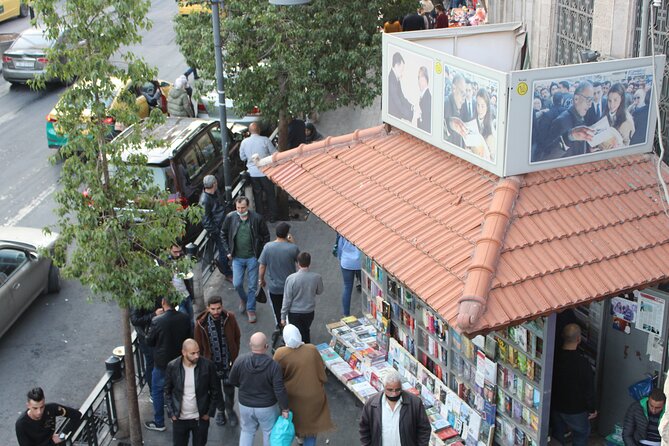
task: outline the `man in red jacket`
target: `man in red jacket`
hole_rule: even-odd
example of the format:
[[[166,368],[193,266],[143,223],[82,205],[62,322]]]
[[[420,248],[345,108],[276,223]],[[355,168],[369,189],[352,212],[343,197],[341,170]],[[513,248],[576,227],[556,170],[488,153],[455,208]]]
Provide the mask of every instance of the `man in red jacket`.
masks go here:
[[[218,296],[211,296],[207,301],[207,309],[199,315],[195,324],[194,337],[200,348],[203,357],[214,362],[215,368],[222,385],[224,398],[218,401],[217,410],[215,421],[217,425],[225,425],[228,420],[233,427],[238,424],[238,418],[233,409],[234,403],[235,387],[229,383],[228,376],[231,368],[239,353],[240,335],[240,330],[233,313],[224,309],[222,305],[222,298]]]

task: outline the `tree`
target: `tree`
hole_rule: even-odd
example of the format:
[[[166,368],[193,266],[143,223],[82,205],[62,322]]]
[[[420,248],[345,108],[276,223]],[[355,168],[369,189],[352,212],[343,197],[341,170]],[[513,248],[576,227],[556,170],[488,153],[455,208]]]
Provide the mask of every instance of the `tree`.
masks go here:
[[[374,0],[363,2],[334,2],[330,0],[312,0],[309,5],[284,7],[268,5],[267,0],[227,0],[223,25],[223,47],[226,76],[226,95],[234,99],[236,108],[241,111],[259,107],[265,117],[273,121],[279,120],[279,150],[286,148],[288,122],[290,114],[299,117],[315,110],[324,111],[347,105],[367,106],[381,93],[381,29],[384,16],[399,15],[398,11],[410,12],[416,7],[414,1],[398,0],[390,1]],[[201,45],[206,39],[204,30],[211,31],[209,14],[193,14],[176,18],[177,42],[186,59],[200,70],[203,76],[213,78],[215,71],[212,45]]]
[[[141,141],[141,132],[133,132],[125,139],[112,139],[114,125],[124,127],[134,124],[138,119],[133,88],[154,77],[156,72],[131,53],[121,51],[125,46],[141,42],[141,33],[152,25],[146,18],[150,0],[33,0],[38,20],[44,23],[48,37],[52,39],[62,36],[48,56],[47,77],[78,81],[64,93],[58,107],[58,130],[69,138],[60,155],[63,161],[60,184],[62,188],[56,195],[59,231],[61,235],[54,257],[66,277],[77,278],[102,300],[116,302],[121,310],[130,421],[130,441],[133,446],[142,445],[129,317],[130,307],[150,308],[156,296],[164,296],[175,302],[178,298],[171,285],[172,269],[157,266],[157,261],[184,230],[185,221],[197,218],[198,211],[182,209],[169,201],[166,192],[155,185],[145,156],[136,151],[140,144],[153,148],[155,141]],[[162,114],[155,109],[147,120],[149,126],[161,121]],[[118,94],[119,106],[109,109],[110,98]],[[124,62],[116,65],[110,61],[111,56],[120,57]],[[120,91],[114,77],[124,86]],[[45,82],[42,78],[36,82],[37,87]]]

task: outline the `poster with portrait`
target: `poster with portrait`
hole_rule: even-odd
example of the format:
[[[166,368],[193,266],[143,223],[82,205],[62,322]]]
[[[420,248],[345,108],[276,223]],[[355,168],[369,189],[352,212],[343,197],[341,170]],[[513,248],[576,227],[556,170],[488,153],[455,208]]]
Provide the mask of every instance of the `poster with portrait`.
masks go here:
[[[647,66],[585,75],[533,81],[530,164],[538,163],[624,149],[633,146],[646,144],[650,115],[652,91],[655,86],[652,66]]]
[[[463,150],[467,151],[488,162],[495,163],[498,157],[497,102],[499,94],[499,83],[475,73],[458,68],[444,63],[443,71],[444,83],[443,99],[444,103],[443,122],[443,140]]]
[[[433,75],[433,63],[431,59],[402,48],[389,44],[387,48],[388,62],[388,69],[384,74],[387,78],[387,86],[384,99],[388,114],[429,135],[432,135],[432,114],[433,106],[432,95],[434,82]]]

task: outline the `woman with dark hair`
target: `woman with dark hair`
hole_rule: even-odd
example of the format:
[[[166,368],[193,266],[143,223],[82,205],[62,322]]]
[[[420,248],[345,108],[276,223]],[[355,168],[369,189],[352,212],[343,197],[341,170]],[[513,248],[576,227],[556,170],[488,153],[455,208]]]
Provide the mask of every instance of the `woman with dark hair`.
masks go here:
[[[476,95],[476,120],[479,132],[486,143],[476,147],[471,147],[472,152],[488,161],[494,162],[494,151],[496,147],[496,139],[494,133],[495,132],[490,101],[490,95],[486,89],[480,88]]]
[[[624,86],[620,83],[615,83],[609,90],[607,99],[608,113],[607,114],[609,125],[616,130],[620,135],[620,140],[613,138],[599,145],[600,149],[606,150],[621,146],[626,146],[630,144],[630,140],[635,130],[634,122],[632,116],[627,110],[626,96]]]

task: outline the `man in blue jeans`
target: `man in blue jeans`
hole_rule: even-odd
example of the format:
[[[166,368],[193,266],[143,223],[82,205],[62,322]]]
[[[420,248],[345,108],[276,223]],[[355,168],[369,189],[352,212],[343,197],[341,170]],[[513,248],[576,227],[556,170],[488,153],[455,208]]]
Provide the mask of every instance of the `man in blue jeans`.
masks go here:
[[[270,239],[269,231],[266,223],[261,215],[249,209],[249,201],[245,196],[240,196],[235,201],[236,211],[230,212],[224,219],[221,230],[221,239],[232,263],[233,275],[233,284],[240,298],[240,312],[247,312],[249,323],[256,323],[256,304],[255,297],[257,289],[258,275],[258,258],[262,252],[264,246]],[[246,272],[249,290],[244,289],[244,278]]]
[[[163,313],[153,318],[149,330],[146,340],[147,345],[154,348],[154,365],[152,376],[151,396],[153,400],[154,420],[144,422],[145,427],[150,430],[165,431],[164,406],[164,392],[166,369],[168,363],[181,355],[181,347],[184,341],[191,337],[191,324],[187,315],[176,311],[167,299],[163,298],[161,302]]]
[[[577,350],[581,339],[581,329],[577,324],[572,323],[565,326],[562,332],[563,344],[561,349],[557,351],[555,355],[553,375],[551,419],[552,437],[561,444],[565,444],[564,434],[571,429],[573,446],[587,446],[590,432],[590,420],[598,416],[595,408],[594,377],[591,366],[586,358]]]
[[[241,431],[239,446],[253,446],[255,434],[260,426],[263,433],[263,446],[270,446],[269,437],[273,426],[280,413],[285,419],[289,417],[288,398],[284,384],[281,366],[267,354],[268,347],[267,338],[262,332],[255,332],[250,339],[250,346],[251,352],[239,356],[232,367],[229,377],[230,384],[239,388],[238,397]]]

